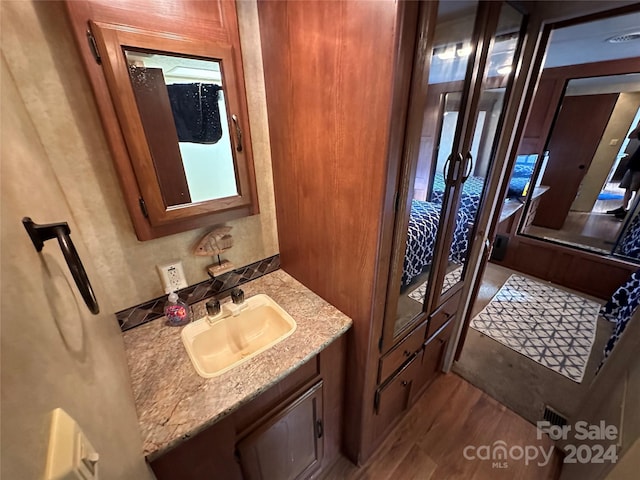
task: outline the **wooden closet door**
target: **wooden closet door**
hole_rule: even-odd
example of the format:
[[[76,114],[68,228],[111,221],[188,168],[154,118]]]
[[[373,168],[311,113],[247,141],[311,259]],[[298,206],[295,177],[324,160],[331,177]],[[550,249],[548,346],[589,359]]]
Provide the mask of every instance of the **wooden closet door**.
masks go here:
[[[566,96],[563,101],[547,145],[549,159],[541,183],[550,188],[541,199],[533,223],[538,226],[556,229],[562,228],[583,179],[589,168],[618,97],[617,93],[596,95]]]

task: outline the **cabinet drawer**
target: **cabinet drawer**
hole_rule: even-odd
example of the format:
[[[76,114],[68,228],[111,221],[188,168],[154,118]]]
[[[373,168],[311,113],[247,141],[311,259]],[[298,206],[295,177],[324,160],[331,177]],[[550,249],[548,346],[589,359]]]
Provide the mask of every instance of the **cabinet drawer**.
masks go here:
[[[376,415],[374,417],[374,431],[377,438],[380,438],[401,416],[404,411],[410,406],[411,392],[413,388],[413,384],[421,365],[421,353],[413,356],[409,362],[393,377],[384,385],[377,390],[375,398]]]
[[[380,360],[378,378],[379,383],[383,382],[415,353],[420,349],[424,341],[427,327],[427,322],[425,322],[418,327],[395,347]]]
[[[431,314],[429,320],[427,338],[429,338],[435,334],[444,324],[454,316],[458,308],[461,296],[461,291],[459,291]]]

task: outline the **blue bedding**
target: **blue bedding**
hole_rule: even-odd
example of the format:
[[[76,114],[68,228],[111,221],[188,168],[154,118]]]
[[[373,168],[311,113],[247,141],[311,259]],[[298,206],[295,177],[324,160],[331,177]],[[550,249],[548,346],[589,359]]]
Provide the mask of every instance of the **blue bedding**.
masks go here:
[[[402,288],[408,286],[414,279],[427,270],[433,259],[442,205],[438,203],[414,200],[412,202],[401,284]],[[469,216],[465,208],[460,208],[457,213],[456,224],[449,260],[456,263],[462,263],[467,252],[469,241],[469,228],[475,217]]]
[[[475,217],[482,195],[484,184],[484,178],[470,176],[464,184],[460,201],[461,206],[472,219]],[[432,193],[429,201],[441,204],[443,200],[445,188],[445,181],[443,173],[436,173],[434,176],[434,182],[432,188]]]
[[[524,196],[524,190],[526,186],[530,181],[533,173],[538,156],[537,154],[531,154],[527,155],[519,155],[516,160],[512,174],[509,183],[507,198],[519,198]]]
[[[640,269],[632,274],[628,281],[616,290],[609,301],[601,309],[600,314],[606,319],[616,324],[614,331],[607,343],[604,350],[603,358],[598,368],[598,372],[611,353],[626,328],[634,313],[640,304]]]
[[[631,223],[621,239],[616,253],[636,259],[640,259],[640,215],[636,215],[632,220]]]

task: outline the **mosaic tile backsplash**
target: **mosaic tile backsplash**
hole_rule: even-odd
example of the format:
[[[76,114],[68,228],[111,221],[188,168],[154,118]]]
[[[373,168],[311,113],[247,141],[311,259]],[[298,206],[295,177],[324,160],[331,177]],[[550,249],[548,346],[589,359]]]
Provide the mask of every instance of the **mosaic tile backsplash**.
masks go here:
[[[279,254],[229,272],[220,275],[216,277],[185,288],[177,292],[180,298],[193,308],[194,304],[201,302],[215,296],[222,297],[232,289],[243,284],[279,269],[281,264]],[[122,332],[164,316],[163,311],[167,298],[167,294],[139,305],[117,312],[116,316]],[[198,312],[193,311],[193,318],[199,318]]]

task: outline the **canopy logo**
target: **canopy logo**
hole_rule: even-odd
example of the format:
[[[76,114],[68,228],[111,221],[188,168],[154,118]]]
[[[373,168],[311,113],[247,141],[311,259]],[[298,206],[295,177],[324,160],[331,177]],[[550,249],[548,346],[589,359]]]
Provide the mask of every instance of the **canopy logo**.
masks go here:
[[[546,447],[530,445],[524,446],[517,445],[509,447],[504,440],[499,440],[490,445],[473,446],[469,445],[464,448],[463,453],[464,459],[471,460],[492,461],[492,468],[508,468],[508,461],[519,461],[524,460],[525,465],[535,462],[539,467],[547,466],[553,455],[554,446]]]
[[[618,428],[612,425],[608,425],[603,421],[593,425],[583,421],[576,422],[573,426],[569,425],[560,426],[554,425],[547,421],[539,421],[537,425],[537,440],[543,440],[546,434],[553,441],[571,442],[576,441],[585,443],[562,443],[565,452],[564,463],[614,463],[618,460],[616,440],[618,436]],[[466,460],[475,461],[492,461],[492,468],[504,469],[509,468],[509,462],[519,462],[523,461],[525,465],[547,466],[553,457],[555,446],[529,445],[516,445],[510,446],[502,439],[489,444],[477,446],[468,444],[463,450],[463,455]],[[595,443],[600,441],[604,444]]]

